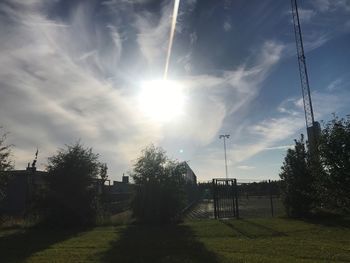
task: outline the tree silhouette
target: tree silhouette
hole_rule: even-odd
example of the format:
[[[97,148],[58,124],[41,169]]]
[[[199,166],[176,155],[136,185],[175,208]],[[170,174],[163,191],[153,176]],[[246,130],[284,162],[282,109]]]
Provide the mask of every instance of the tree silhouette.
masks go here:
[[[185,172],[185,168],[184,164],[169,159],[163,149],[155,147],[152,145],[142,151],[142,155],[137,160],[131,175],[136,185],[136,192],[132,204],[133,214],[136,219],[142,222],[153,223],[165,223],[174,222],[184,206],[186,201],[184,188],[185,184],[183,176]]]
[[[310,170],[308,153],[306,149],[303,135],[302,134],[300,140],[295,140],[295,145],[294,149],[288,149],[283,165],[281,168],[280,178],[282,179],[282,185],[283,201],[288,215],[293,217],[306,216],[310,212],[313,201],[313,178]]]
[[[13,168],[13,164],[10,158],[11,154],[11,149],[12,145],[9,145],[5,143],[7,137],[7,133],[3,133],[0,137],[0,201],[4,199],[6,194],[6,187],[8,180],[8,174],[4,172],[6,171],[14,169]]]
[[[350,211],[350,131],[350,115],[346,119],[340,118],[334,115],[334,118],[326,124],[321,134],[320,145],[319,150],[323,169],[322,180],[320,187],[321,200],[323,201],[323,204],[331,208],[339,208],[348,212]]]
[[[92,152],[92,148],[84,148],[79,142],[72,145],[67,145],[66,149],[62,149],[58,150],[57,154],[49,158],[47,169],[49,174],[48,179],[48,202],[47,206],[48,211],[47,218],[50,222],[61,225],[86,225],[94,223],[98,214],[96,180],[100,174],[101,163],[98,161],[99,155]]]

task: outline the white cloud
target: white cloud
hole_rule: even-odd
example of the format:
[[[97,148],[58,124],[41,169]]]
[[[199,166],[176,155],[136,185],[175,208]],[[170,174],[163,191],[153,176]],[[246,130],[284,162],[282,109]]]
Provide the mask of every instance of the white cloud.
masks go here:
[[[223,25],[224,31],[228,32],[229,31],[232,29],[232,26],[230,22],[229,21],[225,21]]]
[[[195,140],[199,141],[204,145],[209,144],[216,135],[221,127],[225,117],[231,115],[240,110],[252,100],[256,97],[261,87],[262,83],[268,75],[272,68],[279,60],[284,46],[274,42],[266,42],[262,47],[260,53],[256,59],[256,63],[253,67],[247,68],[242,66],[235,70],[229,71],[225,71],[217,76],[207,75],[200,75],[187,78],[184,83],[184,86],[188,87],[190,97],[197,98],[191,104],[187,110],[188,116],[180,127],[186,127],[186,136],[191,137]],[[178,136],[178,130],[174,130],[175,134]]]
[[[39,163],[46,163],[45,158],[54,153],[56,148],[81,138],[83,142],[92,147],[114,166],[111,170],[117,172],[116,166],[124,170],[130,161],[141,148],[152,141],[156,141],[160,138],[159,127],[149,125],[140,118],[134,108],[134,98],[129,95],[123,95],[102,77],[117,65],[122,47],[119,35],[115,27],[108,27],[110,35],[104,36],[98,35],[93,36],[86,21],[88,13],[78,9],[64,26],[57,27],[55,21],[48,20],[38,12],[28,14],[14,10],[10,11],[16,14],[17,22],[12,24],[3,21],[2,36],[7,38],[0,45],[0,59],[1,63],[0,80],[1,85],[0,96],[0,111],[6,113],[1,115],[0,122],[11,131],[11,138],[16,146],[14,152],[16,159],[17,168],[23,168],[37,146],[40,150]]]
[[[299,17],[302,23],[303,22],[308,22],[316,15],[316,11],[310,9],[306,9],[298,8]]]
[[[334,91],[338,89],[342,86],[343,80],[342,78],[338,78],[336,79],[329,84],[326,88],[328,91]]]
[[[253,170],[257,167],[245,165],[239,165],[241,166],[237,166],[238,169],[243,170]]]
[[[183,134],[177,129],[173,130],[177,137],[186,138],[198,142],[200,146],[206,146],[205,148],[201,147],[201,152],[196,154],[191,161],[193,167],[202,178],[221,177],[216,174],[223,169],[223,150],[212,147],[208,145],[215,140],[217,135],[222,128],[224,119],[229,116],[240,116],[244,107],[257,96],[262,86],[263,82],[270,73],[274,66],[279,62],[284,46],[275,42],[269,41],[262,46],[260,51],[255,59],[255,63],[250,67],[243,66],[239,67],[235,70],[224,72],[215,76],[211,75],[201,75],[188,78],[184,85],[188,87],[192,97],[198,99],[192,102],[194,111],[190,110],[189,113],[193,117],[179,127],[186,127]],[[252,156],[255,146],[234,146],[235,150],[231,151],[229,145],[232,141],[239,138],[242,132],[248,131],[238,126],[228,143],[228,165],[233,169],[237,162],[242,161],[248,157]],[[268,146],[266,145],[256,147],[256,154]]]
[[[56,148],[80,139],[101,154],[103,160],[108,162],[114,178],[130,167],[130,161],[136,158],[141,148],[150,143],[160,143],[166,138],[179,138],[191,140],[202,146],[209,144],[217,134],[226,116],[237,111],[256,96],[263,81],[280,58],[283,45],[273,42],[265,42],[252,67],[241,66],[231,71],[224,71],[215,75],[203,75],[191,76],[181,81],[185,86],[189,100],[187,104],[187,113],[179,122],[165,126],[149,122],[135,108],[137,87],[126,92],[108,80],[119,67],[124,45],[124,37],[117,24],[99,25],[101,30],[94,30],[95,25],[91,25],[92,15],[89,7],[81,4],[71,14],[64,22],[50,19],[38,9],[15,10],[10,8],[4,11],[14,19],[11,23],[2,17],[0,52],[1,69],[0,74],[0,111],[7,113],[0,116],[0,123],[13,133],[11,137],[16,146],[14,151],[17,168],[24,168],[32,155],[33,149],[40,148],[39,164],[46,163],[46,158],[54,153]],[[157,65],[162,59],[162,47],[168,37],[168,22],[169,6],[164,6],[160,21],[156,21],[147,13],[135,14],[135,25],[138,29],[137,40],[140,50],[149,65]],[[227,99],[228,92],[232,98]]]
[[[313,0],[312,3],[316,9],[320,11],[321,12],[333,12],[337,10],[341,9],[348,12],[350,11],[350,1],[348,0]]]
[[[303,39],[304,37],[304,47],[307,52],[318,48],[325,44],[327,42],[335,36],[332,36],[331,32],[327,33],[324,33],[315,31],[313,32],[309,32],[308,34],[304,34]]]
[[[161,18],[160,17],[159,21],[155,20],[152,14],[146,11],[139,14],[135,15],[135,26],[138,31],[137,41],[140,48],[142,54],[147,60],[149,67],[159,66],[159,64],[164,65],[165,63],[164,57],[167,50],[169,38],[170,30],[170,18],[172,13],[172,9],[173,5],[169,1],[169,4],[163,7]]]
[[[274,146],[277,144],[288,139],[292,140],[298,137],[298,133],[305,133],[304,131],[305,123],[302,98],[289,98],[279,104],[287,109],[281,112],[283,116],[262,120],[260,123],[244,127],[241,131],[241,135],[250,136],[249,143],[241,143],[234,146],[228,155],[230,160],[234,163],[239,163],[245,161],[254,156],[266,150],[282,150],[290,148],[293,145]],[[320,121],[324,118],[328,119],[332,112],[336,113],[344,109],[347,105],[347,99],[350,95],[348,91],[339,91],[340,93],[336,95],[331,93],[312,92],[312,96],[314,109],[315,119]],[[281,106],[278,107],[280,110]]]
[[[35,9],[37,1],[33,1],[34,5],[21,7],[21,9],[0,6],[2,12],[11,17],[11,21],[0,16],[1,27],[0,58],[0,123],[11,131],[11,138],[16,146],[14,152],[17,168],[24,168],[27,162],[32,160],[36,147],[39,147],[39,164],[46,163],[45,157],[53,154],[57,148],[80,138],[88,146],[92,146],[110,166],[109,170],[115,179],[130,167],[130,161],[136,158],[141,148],[150,143],[163,144],[170,140],[190,141],[194,149],[193,161],[191,165],[201,177],[212,177],[220,169],[224,169],[223,150],[211,146],[217,135],[223,128],[226,119],[233,118],[237,124],[229,143],[236,143],[235,147],[228,151],[229,163],[230,168],[241,167],[249,167],[241,163],[254,155],[266,150],[280,149],[283,140],[292,136],[304,126],[303,114],[299,98],[292,98],[280,104],[278,116],[267,118],[253,125],[242,117],[245,108],[257,97],[264,82],[281,58],[286,45],[273,41],[267,41],[251,56],[250,65],[242,64],[233,69],[207,74],[192,75],[189,67],[188,77],[177,80],[184,85],[187,98],[185,115],[175,122],[165,125],[149,122],[135,106],[138,88],[136,84],[144,73],[140,70],[126,77],[128,81],[119,84],[118,74],[125,76],[124,72],[132,69],[125,69],[121,60],[129,47],[125,43],[129,35],[123,34],[123,29],[117,22],[98,25],[92,24],[93,16],[88,6],[81,4],[63,21],[49,19],[42,9]],[[159,20],[147,12],[131,13],[132,26],[137,30],[135,48],[132,52],[136,53],[135,58],[129,59],[129,63],[158,74],[163,67],[169,33],[169,16],[172,7],[171,3],[163,6]],[[344,102],[327,94],[315,93],[315,108],[319,108],[318,103],[331,104],[323,109],[331,112]],[[122,2],[129,5],[130,1],[109,1],[104,4],[113,10]],[[193,53],[189,52],[184,55],[182,63],[192,67],[190,60]],[[250,136],[249,144],[237,140],[243,135]],[[195,45],[198,37],[194,32],[190,38],[191,45]],[[195,152],[208,146],[207,151]]]
[[[264,150],[286,150],[290,149],[294,147],[294,145],[282,145],[278,146],[274,146],[265,148]]]
[[[242,144],[238,145],[231,151],[230,155],[232,159],[235,163],[244,161],[265,150],[272,147],[277,143],[288,138],[290,138],[298,131],[303,127],[304,123],[302,113],[298,116],[283,116],[285,117],[267,119],[260,122],[259,124],[248,127],[246,132],[251,131],[251,136],[253,136],[257,139],[255,143]]]
[[[330,9],[331,5],[331,1],[329,0],[314,0],[313,3],[316,8],[320,11],[322,12],[327,11]]]
[[[197,41],[198,37],[196,32],[192,32],[191,34],[190,32],[190,44],[193,46]]]

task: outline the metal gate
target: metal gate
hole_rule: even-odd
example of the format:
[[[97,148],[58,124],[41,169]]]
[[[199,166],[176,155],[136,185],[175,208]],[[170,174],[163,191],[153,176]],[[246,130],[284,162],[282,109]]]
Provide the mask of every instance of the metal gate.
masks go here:
[[[238,199],[237,179],[212,179],[213,189],[214,211],[214,215],[216,219],[221,218],[232,218],[234,217],[239,218]]]

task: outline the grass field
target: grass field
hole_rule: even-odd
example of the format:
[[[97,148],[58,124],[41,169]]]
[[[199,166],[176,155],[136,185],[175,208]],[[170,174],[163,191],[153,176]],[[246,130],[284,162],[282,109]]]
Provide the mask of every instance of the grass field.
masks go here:
[[[162,262],[307,262],[350,262],[350,230],[349,221],[343,220],[329,220],[314,222],[310,222],[279,218],[271,219],[231,220],[220,221],[212,220],[187,221],[177,226],[150,226],[130,225],[97,227],[91,229],[59,230],[48,230],[36,228],[23,229],[19,228],[10,228],[0,229],[0,262]]]

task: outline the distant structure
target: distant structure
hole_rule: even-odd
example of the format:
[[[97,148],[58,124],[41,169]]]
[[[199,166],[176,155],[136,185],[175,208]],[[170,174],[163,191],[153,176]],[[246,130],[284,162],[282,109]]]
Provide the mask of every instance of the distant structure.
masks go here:
[[[197,177],[186,161],[185,160],[184,164],[186,168],[186,173],[184,175],[185,181],[190,183],[193,184],[197,184]]]
[[[113,181],[111,185],[106,186],[107,191],[112,194],[128,193],[130,192],[132,187],[130,183],[129,185],[129,177],[123,174],[122,179],[122,181]]]
[[[106,185],[104,187],[106,195],[107,193],[108,199],[108,208],[110,212],[114,213],[118,213],[127,210],[130,206],[130,200],[134,191],[134,189],[135,185],[129,183],[129,177],[123,174],[121,183],[120,181],[113,181],[112,184]]]
[[[307,70],[302,35],[300,22],[298,10],[297,0],[291,0],[293,20],[297,52],[298,60],[302,91],[304,108],[305,114],[307,133],[310,149],[310,151],[312,154],[317,156],[317,150],[318,140],[320,133],[320,124],[314,120],[314,116],[312,103]]]
[[[7,193],[6,197],[0,205],[0,212],[8,215],[19,216],[23,216],[30,207],[32,203],[35,193],[46,186],[46,180],[47,172],[42,171],[32,170],[32,167],[28,167],[31,169],[21,170],[7,171],[6,173],[9,175],[10,179],[8,183],[6,191]]]
[[[130,183],[129,182],[129,176],[125,176],[124,173],[122,177],[122,182],[126,184]]]
[[[8,215],[17,216],[23,216],[30,207],[34,198],[36,193],[41,189],[45,188],[47,184],[46,180],[47,172],[43,171],[37,171],[36,164],[38,156],[38,149],[35,154],[35,157],[31,165],[28,163],[26,170],[20,170],[6,171],[10,179],[7,185],[7,189],[6,190],[7,194],[5,199],[0,205],[0,212]]]
[[[226,139],[229,139],[230,135],[228,134],[221,134],[223,135],[219,135],[219,139],[222,139],[223,137],[224,144],[224,148],[225,164],[225,169],[226,179],[228,179],[227,161],[226,150]]]

